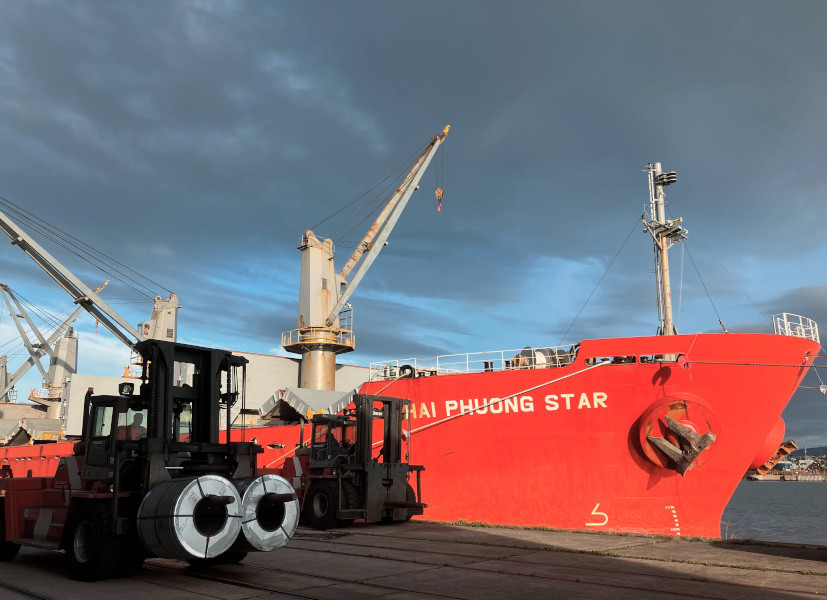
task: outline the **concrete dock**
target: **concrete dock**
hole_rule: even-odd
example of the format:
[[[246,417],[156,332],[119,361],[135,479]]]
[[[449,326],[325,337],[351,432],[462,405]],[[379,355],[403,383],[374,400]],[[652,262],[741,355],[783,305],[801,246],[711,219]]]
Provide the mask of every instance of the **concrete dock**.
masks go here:
[[[300,528],[288,546],[273,553],[251,554],[240,564],[197,569],[177,561],[155,559],[147,561],[142,572],[131,578],[79,584],[66,578],[62,568],[62,556],[53,552],[24,548],[15,560],[0,564],[0,597],[4,600],[138,600],[355,599],[371,598],[414,599],[550,599],[633,598],[637,600],[688,598],[760,600],[827,597],[827,547],[698,540],[665,537],[459,526],[422,522],[386,526],[364,525],[323,532]]]

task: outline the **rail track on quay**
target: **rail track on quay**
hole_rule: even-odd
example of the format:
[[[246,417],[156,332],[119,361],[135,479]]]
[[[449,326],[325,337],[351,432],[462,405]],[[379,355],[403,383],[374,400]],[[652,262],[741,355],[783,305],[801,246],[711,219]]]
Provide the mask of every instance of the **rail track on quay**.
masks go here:
[[[179,561],[148,560],[142,572],[133,578],[83,584],[64,579],[58,555],[26,548],[17,560],[0,565],[0,599],[88,600],[90,593],[125,600],[151,597],[155,600],[254,599],[399,598],[469,600],[512,597],[527,600],[534,598],[698,598],[720,600],[747,600],[827,597],[827,547],[748,544],[644,536],[452,526],[421,522],[392,526],[359,526],[327,532],[300,529],[288,546],[274,553],[250,554],[241,564],[196,568]]]

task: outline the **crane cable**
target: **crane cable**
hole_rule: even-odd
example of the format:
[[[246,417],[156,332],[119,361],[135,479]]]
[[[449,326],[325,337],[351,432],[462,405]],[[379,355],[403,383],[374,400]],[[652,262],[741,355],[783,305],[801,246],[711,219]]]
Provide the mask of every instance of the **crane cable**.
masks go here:
[[[635,219],[634,225],[627,235],[620,247],[606,268],[593,289],[564,334],[559,342],[558,346],[562,346],[564,341],[575,324],[607,274],[622,251],[633,233],[639,224],[639,220]]]
[[[150,298],[155,295],[154,289],[138,280],[143,280],[154,286],[171,293],[165,286],[142,274],[57,227],[31,213],[5,197],[0,196],[0,205],[48,239],[98,269],[115,279],[139,294]]]
[[[350,200],[329,214],[319,222],[310,227],[311,231],[341,213],[371,192],[411,162],[412,158],[419,155],[427,145],[427,142],[399,163],[384,177],[375,181]],[[397,174],[394,179],[398,178]]]
[[[366,222],[382,211],[387,202],[388,192],[391,189],[396,190],[405,185],[409,185],[415,176],[409,169],[407,173],[400,181],[399,175],[386,186],[375,198],[372,203],[364,207],[349,220],[348,223],[368,207],[373,207],[367,215],[339,238],[339,242],[347,240],[348,236],[354,232]],[[340,231],[344,226],[341,226],[336,232]]]
[[[62,235],[63,232],[54,227],[55,231],[50,230],[51,225],[38,223],[37,217],[30,218],[15,209],[14,205],[6,204],[5,208],[24,223],[44,237],[85,262],[128,287],[138,294],[146,299],[151,299],[153,294],[152,290],[106,262],[107,256],[90,247],[84,248],[85,244],[77,239],[77,243],[70,240],[68,235]],[[100,254],[106,258],[98,258],[94,254]],[[128,283],[124,278],[134,283],[135,285]]]
[[[393,189],[395,190],[404,185],[405,179],[399,180],[401,172],[383,188],[374,198],[351,217],[333,233],[334,236],[347,226],[366,209],[370,208],[368,214],[346,232],[337,238],[337,242],[342,242],[347,240],[348,236],[352,234],[355,230],[368,221],[381,211],[386,202],[388,194],[388,190]]]
[[[444,140],[439,149],[440,156],[435,169],[435,196],[437,200],[437,211],[442,213],[442,205],[444,193],[445,179],[445,144]]]

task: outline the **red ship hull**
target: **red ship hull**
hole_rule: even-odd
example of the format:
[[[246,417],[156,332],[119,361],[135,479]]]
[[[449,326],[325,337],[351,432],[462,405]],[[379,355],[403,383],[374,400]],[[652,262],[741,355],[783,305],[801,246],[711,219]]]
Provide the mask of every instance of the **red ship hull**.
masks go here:
[[[802,338],[756,334],[702,334],[583,341],[575,361],[566,366],[411,378],[368,382],[360,392],[411,399],[410,462],[427,467],[422,476],[423,499],[429,506],[423,518],[511,525],[719,537],[722,512],[743,474],[762,452],[772,454],[780,442],[766,439],[779,434],[779,417],[818,351],[818,343]],[[681,476],[670,461],[647,442],[646,432],[675,441],[661,419],[668,406],[684,405],[680,418],[702,434],[711,431],[717,437]],[[272,468],[283,465],[298,441],[298,426],[246,430],[263,445],[284,444],[284,449],[266,450],[263,463]],[[635,362],[589,366],[587,358],[632,356]],[[677,362],[640,362],[653,355],[675,355]]]
[[[411,399],[409,448],[410,462],[427,467],[422,476],[423,499],[428,505],[424,519],[478,522],[509,525],[719,537],[721,513],[745,471],[756,461],[762,462],[777,449],[780,415],[820,347],[810,339],[764,334],[700,334],[583,341],[573,362],[565,366],[381,380],[365,383],[360,392]],[[674,464],[646,440],[649,434],[681,446],[663,422],[667,413],[700,433],[712,432],[716,437],[681,476]],[[71,442],[30,447],[0,448],[0,465],[9,465],[16,476],[53,474],[58,457],[72,453]],[[258,464],[266,469],[280,469],[292,456],[299,439],[299,426],[284,425],[235,431],[233,437],[253,438],[266,449]],[[664,355],[674,360],[645,362]],[[599,364],[604,357],[625,358]]]

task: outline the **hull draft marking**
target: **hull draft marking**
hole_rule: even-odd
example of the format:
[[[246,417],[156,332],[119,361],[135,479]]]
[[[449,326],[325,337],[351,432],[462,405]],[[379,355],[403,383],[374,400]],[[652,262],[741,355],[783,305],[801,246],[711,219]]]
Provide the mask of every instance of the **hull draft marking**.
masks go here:
[[[674,526],[669,529],[673,535],[680,536],[681,534],[679,520],[677,513],[676,507],[673,505],[669,505],[665,506],[666,511],[671,511],[671,516],[674,521]]]
[[[609,520],[607,513],[602,512],[598,512],[599,505],[601,504],[597,503],[592,511],[591,515],[603,518],[602,522],[588,522],[584,524],[591,527],[596,526],[603,526],[607,524]]]

